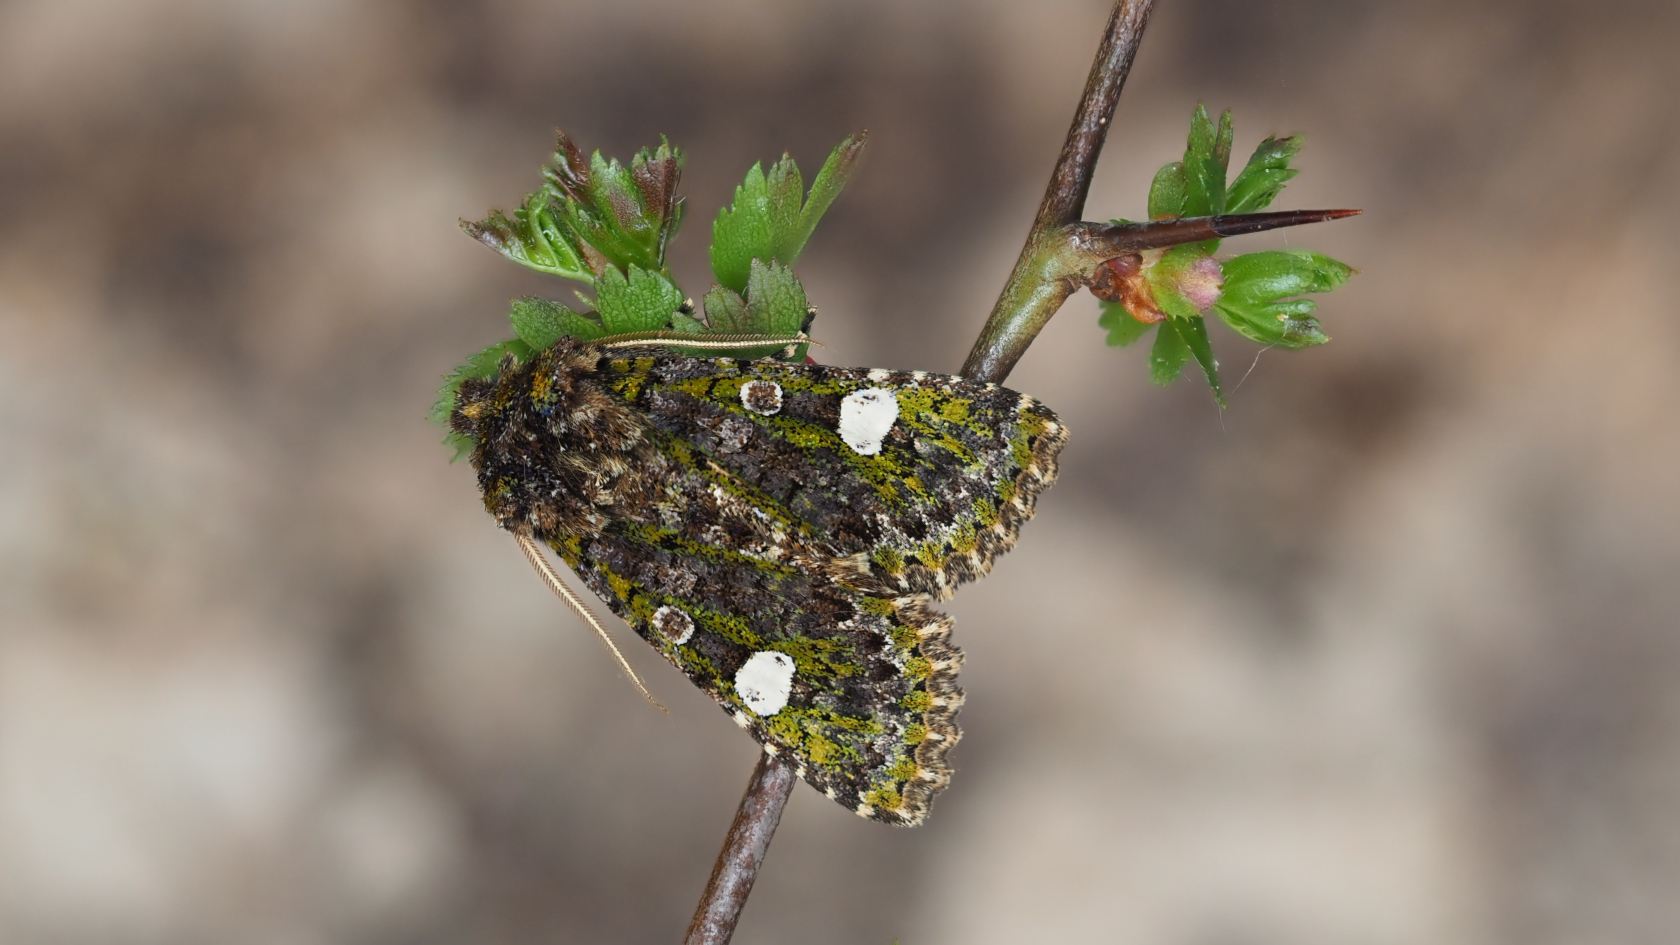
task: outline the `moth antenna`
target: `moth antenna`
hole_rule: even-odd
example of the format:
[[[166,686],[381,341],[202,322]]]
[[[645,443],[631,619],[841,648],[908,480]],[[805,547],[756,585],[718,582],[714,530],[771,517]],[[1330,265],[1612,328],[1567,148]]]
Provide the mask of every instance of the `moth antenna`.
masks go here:
[[[647,701],[662,712],[669,711],[653,697],[596,617],[581,598],[573,592],[542,554],[534,538],[527,534],[515,533],[515,537],[526,557],[552,591],[566,603],[573,612],[591,626],[602,641],[612,653],[625,673]]]
[[[763,347],[774,345],[780,346],[806,344],[827,347],[802,332],[791,335],[728,334],[690,335],[673,332],[653,331],[619,334],[597,339],[590,343],[602,348],[637,347],[653,344],[666,344],[688,348],[728,350]]]

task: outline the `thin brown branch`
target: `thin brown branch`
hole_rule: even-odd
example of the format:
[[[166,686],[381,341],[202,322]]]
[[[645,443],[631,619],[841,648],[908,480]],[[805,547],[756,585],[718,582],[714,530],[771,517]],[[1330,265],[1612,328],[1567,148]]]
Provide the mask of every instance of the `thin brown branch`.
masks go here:
[[[1152,0],[1117,0],[1074,118],[1033,227],[1007,285],[961,372],[970,379],[1001,383],[1048,319],[1085,280],[1085,274],[1105,259],[1142,249],[1336,218],[1358,211],[1307,211],[1165,221],[1143,224],[1111,225],[1080,223],[1093,171],[1152,7]],[[685,945],[728,945],[796,779],[791,763],[765,754],[759,760],[685,939]]]
[[[1002,383],[1036,334],[1079,284],[1063,270],[1061,255],[1069,240],[1061,229],[1080,221],[1093,173],[1117,103],[1153,6],[1153,0],[1117,0],[1106,28],[1074,118],[1031,231],[1012,274],[961,371],[964,377]]]
[[[685,936],[684,945],[727,945],[733,934],[786,804],[797,781],[793,765],[782,757],[761,754],[725,840],[702,898]]]
[[[1152,0],[1119,0],[1112,11],[1073,120],[1035,220],[1034,231],[1046,230],[1078,221],[1082,216],[1094,169],[1106,138],[1118,100],[1153,6]]]

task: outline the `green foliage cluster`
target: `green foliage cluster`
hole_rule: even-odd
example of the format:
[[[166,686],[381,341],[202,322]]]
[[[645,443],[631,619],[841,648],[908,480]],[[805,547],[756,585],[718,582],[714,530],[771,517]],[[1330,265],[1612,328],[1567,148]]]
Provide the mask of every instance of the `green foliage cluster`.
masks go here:
[[[597,152],[586,163],[575,145],[561,133],[541,186],[508,215],[494,210],[482,221],[461,223],[466,233],[515,262],[541,272],[583,282],[593,290],[593,298],[577,293],[582,312],[545,298],[529,297],[513,301],[509,317],[515,336],[476,353],[448,376],[430,415],[446,425],[464,380],[494,375],[504,356],[522,361],[566,336],[587,340],[653,331],[678,335],[759,335],[785,337],[807,330],[814,313],[792,267],[821,218],[855,170],[865,143],[864,135],[848,136],[832,151],[807,192],[798,166],[786,153],[766,172],[756,163],[714,222],[710,259],[716,280],[698,311],[674,281],[665,262],[666,247],[683,219],[684,203],[677,190],[685,155],[663,139],[659,148],[639,150],[628,167]],[[807,347],[766,346],[733,351],[739,357],[804,359]],[[452,432],[445,438],[458,457],[471,449],[471,442]]]
[[[1296,349],[1329,341],[1314,314],[1317,304],[1306,294],[1328,292],[1343,284],[1355,271],[1343,263],[1309,250],[1268,251],[1241,255],[1218,263],[1212,259],[1221,241],[1211,240],[1145,253],[1140,274],[1142,304],[1157,320],[1142,320],[1120,302],[1103,302],[1098,324],[1108,331],[1108,345],[1127,346],[1156,329],[1150,356],[1151,380],[1161,385],[1172,383],[1192,357],[1202,369],[1216,399],[1224,405],[1217,367],[1202,310],[1209,307],[1228,327],[1261,344]],[[1193,114],[1183,160],[1165,165],[1154,175],[1147,206],[1151,219],[1248,213],[1266,209],[1298,171],[1290,165],[1302,146],[1302,137],[1268,138],[1261,142],[1237,177],[1226,184],[1234,132],[1229,110],[1215,124],[1200,104]],[[1219,268],[1217,282],[1210,276],[1214,264]]]

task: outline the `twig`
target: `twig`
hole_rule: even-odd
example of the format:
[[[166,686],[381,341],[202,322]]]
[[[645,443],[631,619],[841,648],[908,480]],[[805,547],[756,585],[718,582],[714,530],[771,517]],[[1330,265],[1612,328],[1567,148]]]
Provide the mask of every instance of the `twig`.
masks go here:
[[[1120,0],[1116,4],[1067,137],[1033,225],[1015,267],[961,371],[966,377],[998,383],[1005,379],[1035,337],[1071,294],[1091,282],[1097,267],[1107,260],[1141,250],[1336,219],[1357,214],[1355,210],[1300,211],[1161,220],[1131,224],[1099,224],[1080,221],[1092,176],[1121,91],[1152,8],[1152,0]]]
[[[1080,218],[1092,171],[1103,144],[1108,123],[1152,6],[1152,0],[1117,0],[1079,108],[1032,232],[1009,285],[1013,289],[1033,256],[1036,239]],[[684,945],[728,945],[786,803],[797,780],[790,762],[767,754],[760,757],[684,941]],[[962,372],[975,380],[1001,381],[1032,338],[992,330],[1011,295],[1007,288]],[[1054,301],[1057,308],[1071,288]]]
[[[1059,252],[1069,243],[1062,228],[1079,221],[1108,128],[1152,8],[1154,0],[1117,0],[1098,50],[1074,118],[1033,225],[1012,274],[961,371],[965,377],[997,383],[1005,379],[1034,337],[1075,288]]]
[[[1072,292],[1087,281],[1104,260],[1140,250],[1338,218],[1358,211],[1303,211],[1165,220],[1142,224],[1098,224],[1080,222],[1094,167],[1152,7],[1152,0],[1117,0],[1065,143],[1031,231],[1014,271],[960,373],[974,380],[1002,383],[1038,332]],[[686,937],[684,945],[728,945],[786,803],[797,780],[789,760],[767,754],[760,757]]]
[[[1077,220],[1082,211],[1092,169],[1103,143],[1108,123],[1152,5],[1151,0],[1118,0],[1099,51],[1073,126],[1021,260],[1027,261],[1040,231]],[[783,810],[797,780],[790,762],[767,754],[760,757],[684,941],[684,945],[728,945]],[[1001,381],[1020,354],[1007,355],[1006,347],[1014,338],[993,332],[989,321],[963,373],[978,380]],[[1001,299],[991,321],[997,321],[1006,301]],[[1105,238],[1100,234],[1091,234],[1093,245]],[[1022,351],[1031,338],[1018,341]]]
[[[761,754],[725,840],[702,898],[685,936],[684,945],[726,945],[730,940],[786,804],[797,781],[793,765],[783,757]]]

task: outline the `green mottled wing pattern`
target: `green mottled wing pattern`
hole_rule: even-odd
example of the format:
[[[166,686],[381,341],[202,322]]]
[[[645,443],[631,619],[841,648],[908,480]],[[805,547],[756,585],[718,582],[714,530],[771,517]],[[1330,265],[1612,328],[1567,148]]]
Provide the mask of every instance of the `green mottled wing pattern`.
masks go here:
[[[841,804],[869,818],[909,826],[925,819],[933,795],[950,781],[944,755],[960,736],[953,720],[963,696],[954,682],[962,654],[949,643],[951,620],[926,606],[926,596],[871,592],[866,576],[836,573],[828,556],[800,534],[754,526],[754,519],[779,517],[761,498],[743,498],[741,486],[696,453],[667,443],[661,474],[672,490],[688,496],[678,520],[656,525],[616,523],[595,536],[551,538],[551,546],[608,605],[770,751],[790,754],[801,777]],[[757,654],[783,654],[796,664],[785,705],[767,716],[755,712],[736,685],[743,667]]]
[[[464,381],[451,423],[475,442],[473,461],[487,508],[504,528],[546,541],[609,607],[715,700],[771,753],[789,755],[806,781],[861,815],[904,826],[920,823],[951,774],[944,757],[961,735],[953,721],[963,695],[955,682],[962,655],[950,642],[951,621],[930,605],[983,572],[1011,543],[1054,473],[1065,430],[1049,409],[1013,391],[944,375],[662,355],[610,357],[582,341],[563,339],[523,363],[505,358],[496,378]]]
[[[1021,524],[1031,516],[1038,494],[1053,480],[1066,429],[1050,410],[1030,398],[1007,389],[947,375],[724,359],[646,357],[613,361],[607,371],[614,390],[646,415],[655,427],[685,441],[762,497],[786,509],[841,555],[861,556],[872,576],[901,591],[947,598],[958,584],[984,576],[995,558],[1013,545]],[[849,447],[840,431],[842,404],[848,395],[872,389],[890,391],[897,407],[896,420],[874,454]],[[773,413],[750,408],[742,392],[771,384],[779,402]]]

